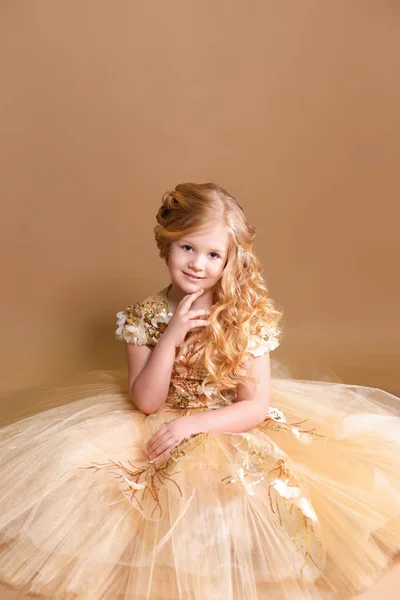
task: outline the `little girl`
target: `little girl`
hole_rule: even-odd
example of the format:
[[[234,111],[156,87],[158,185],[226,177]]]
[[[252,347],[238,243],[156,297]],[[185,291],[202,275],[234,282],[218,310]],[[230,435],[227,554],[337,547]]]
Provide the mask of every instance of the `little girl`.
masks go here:
[[[161,258],[166,261],[171,282],[160,291],[118,313],[116,337],[125,343],[128,366],[127,390],[120,390],[117,374],[103,373],[95,384],[59,390],[69,402],[18,421],[0,429],[0,580],[22,591],[64,600],[294,600],[348,597],[373,584],[400,548],[400,399],[382,390],[333,382],[294,380],[269,355],[279,345],[281,313],[271,300],[251,245],[256,234],[236,200],[225,190],[213,184],[186,184],[164,195],[154,231]]]

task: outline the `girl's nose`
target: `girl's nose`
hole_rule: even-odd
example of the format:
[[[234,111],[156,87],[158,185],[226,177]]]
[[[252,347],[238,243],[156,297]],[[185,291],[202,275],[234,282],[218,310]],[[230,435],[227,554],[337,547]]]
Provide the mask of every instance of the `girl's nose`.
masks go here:
[[[189,267],[194,269],[195,270],[202,270],[203,267],[202,260],[198,258],[197,259],[193,259],[189,264]]]

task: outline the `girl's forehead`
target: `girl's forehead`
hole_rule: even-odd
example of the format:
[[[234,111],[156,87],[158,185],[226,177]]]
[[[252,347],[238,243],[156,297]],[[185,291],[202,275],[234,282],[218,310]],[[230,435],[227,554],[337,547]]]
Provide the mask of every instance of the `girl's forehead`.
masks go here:
[[[214,228],[204,229],[191,233],[180,238],[179,242],[191,242],[203,245],[217,245],[221,250],[226,249],[229,243],[229,235],[226,228],[217,226]]]
[[[229,234],[226,227],[222,225],[215,225],[192,232],[186,236],[183,236],[186,240],[187,238],[195,240],[195,239],[199,240],[220,239],[224,239],[229,240]]]

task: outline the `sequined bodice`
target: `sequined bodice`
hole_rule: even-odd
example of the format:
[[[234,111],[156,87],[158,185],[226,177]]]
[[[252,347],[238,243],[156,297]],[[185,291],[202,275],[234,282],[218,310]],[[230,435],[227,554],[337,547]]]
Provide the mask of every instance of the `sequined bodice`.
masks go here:
[[[166,400],[166,404],[177,408],[190,408],[213,407],[217,408],[229,404],[232,400],[232,394],[225,393],[226,400],[224,401],[217,397],[212,384],[205,384],[205,393],[203,393],[201,384],[207,376],[208,372],[204,366],[204,352],[205,348],[196,332],[188,335],[185,341],[177,350],[172,372],[168,395]]]

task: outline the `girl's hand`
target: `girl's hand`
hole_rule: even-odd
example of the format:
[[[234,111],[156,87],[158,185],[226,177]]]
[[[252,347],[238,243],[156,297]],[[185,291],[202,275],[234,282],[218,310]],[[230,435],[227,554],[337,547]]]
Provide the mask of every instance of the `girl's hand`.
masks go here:
[[[159,429],[148,442],[146,449],[149,457],[151,461],[161,457],[167,459],[172,451],[181,443],[183,439],[200,432],[197,424],[195,415],[189,415],[180,417],[170,422]]]
[[[199,327],[203,327],[209,324],[209,320],[198,318],[200,317],[209,314],[210,309],[205,309],[189,310],[195,299],[199,297],[204,291],[201,287],[200,289],[193,293],[187,295],[181,300],[164,333],[163,337],[168,339],[176,347],[180,346],[184,341],[186,335],[189,331]]]

